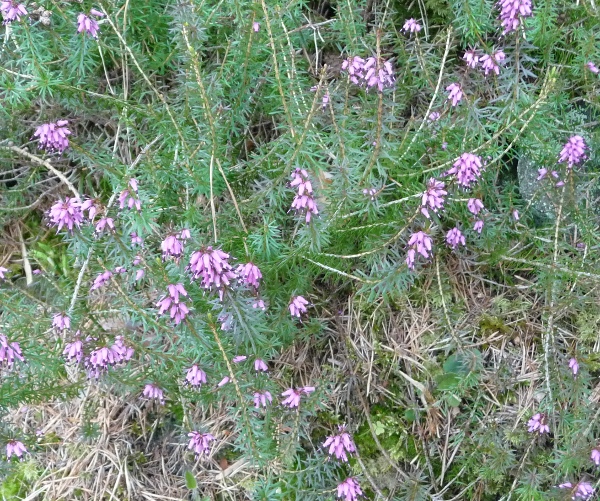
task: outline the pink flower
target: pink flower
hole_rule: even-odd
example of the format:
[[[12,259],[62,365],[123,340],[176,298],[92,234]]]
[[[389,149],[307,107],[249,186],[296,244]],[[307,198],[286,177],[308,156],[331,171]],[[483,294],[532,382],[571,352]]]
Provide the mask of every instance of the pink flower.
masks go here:
[[[600,73],[600,69],[592,62],[591,61],[587,63],[586,64],[586,68],[587,66],[588,70],[595,74],[596,74]]]
[[[207,380],[206,379],[206,373],[202,370],[195,364],[186,372],[186,382],[190,384],[191,386],[200,388],[202,384],[206,384]]]
[[[517,209],[514,209],[512,212],[513,219],[516,221],[519,221],[520,217],[519,213]]]
[[[292,316],[295,316],[301,319],[301,315],[307,313],[306,305],[309,304],[307,300],[301,296],[294,296],[291,301],[289,305],[289,309]]]
[[[96,38],[99,30],[99,26],[97,21],[83,13],[80,13],[77,20],[78,24],[77,32],[80,33],[84,32],[88,34],[94,38]],[[103,13],[95,9],[90,9],[90,16],[100,17],[104,17]]]
[[[112,346],[104,346],[94,349],[89,356],[85,358],[84,362],[89,378],[93,378],[97,379],[108,370],[108,368],[122,362],[130,360],[134,353],[134,349],[124,343],[122,336],[117,336]],[[76,335],[76,341],[67,346],[63,353],[69,361],[76,360],[78,363],[81,359],[81,351],[82,345],[79,339],[79,330]]]
[[[66,197],[65,200],[59,200],[53,205],[51,207],[47,213],[49,220],[49,226],[57,226],[57,233],[65,226],[71,233],[74,227],[79,227],[83,221],[83,214],[81,211],[81,203],[76,199]]]
[[[175,325],[177,325],[189,315],[189,310],[185,303],[180,300],[180,295],[186,297],[187,293],[182,284],[178,283],[179,284],[171,284],[167,286],[167,294],[160,299],[156,305],[159,310],[159,315],[163,315],[168,310]]]
[[[255,392],[253,396],[254,404],[255,408],[265,407],[267,406],[267,402],[272,402],[272,397],[269,391],[264,391],[263,393],[257,392]]]
[[[364,195],[369,197],[371,201],[374,201],[378,193],[378,191],[376,188],[372,187],[371,188],[367,188],[363,189],[363,195]]]
[[[470,198],[467,203],[467,207],[470,212],[475,215],[477,215],[480,211],[484,209],[484,206],[480,199],[472,198]]]
[[[344,498],[344,501],[356,501],[363,493],[358,483],[354,477],[349,477],[337,486],[337,498]]]
[[[80,338],[80,331],[77,331],[75,335],[74,341],[66,344],[63,353],[68,362],[76,361],[76,363],[80,363],[83,357],[83,344]]]
[[[106,217],[102,217],[97,223],[95,229],[96,233],[100,233],[108,226],[109,229],[114,230],[114,221],[112,218]]]
[[[596,448],[592,449],[590,459],[597,465],[595,466],[600,466],[600,449]]]
[[[14,455],[21,459],[23,455],[28,452],[24,444],[21,442],[13,439],[8,441],[6,447],[6,451],[7,459],[10,459]]]
[[[153,400],[157,400],[160,405],[164,405],[165,403],[163,390],[155,384],[146,384],[142,393],[143,397]]]
[[[131,243],[133,246],[137,245],[141,246],[143,243],[143,242],[142,238],[137,235],[138,234],[134,232],[130,234],[131,239]]]
[[[568,365],[572,372],[574,376],[576,376],[578,372],[579,368],[579,365],[576,359],[577,358],[571,358]]]
[[[136,272],[135,277],[135,281],[139,281],[140,280],[144,277],[145,273],[145,270],[143,269],[138,269]]]
[[[457,226],[448,231],[446,237],[446,241],[449,246],[454,250],[460,245],[465,246],[466,244],[465,238]]]
[[[9,271],[8,269],[1,266],[0,267],[0,278],[1,280],[5,280],[6,279],[5,274],[6,273]]]
[[[229,383],[230,379],[228,376],[225,376],[217,385],[217,387],[221,387],[228,383]]]
[[[542,413],[537,413],[529,420],[527,424],[529,433],[537,432],[541,435],[545,433],[549,433],[550,430],[547,424],[547,418],[546,414]]]
[[[192,280],[201,279],[201,286],[207,290],[218,289],[221,301],[223,298],[224,288],[230,285],[237,276],[229,263],[230,255],[219,249],[214,249],[209,246],[201,250],[194,252],[191,256],[189,264],[186,268],[192,273]]]
[[[95,199],[87,198],[81,205],[81,212],[83,213],[88,212],[88,219],[93,222],[94,218],[98,211],[98,204]]]
[[[161,244],[162,255],[162,259],[165,260],[170,256],[174,257],[178,259],[182,256],[183,252],[183,245],[181,241],[179,241],[176,235],[168,235],[165,239]]]
[[[129,361],[132,357],[134,353],[134,348],[125,344],[123,336],[119,335],[115,337],[115,341],[111,348],[112,352],[114,353],[118,363],[119,362]]]
[[[395,84],[395,80],[392,66],[390,62],[381,60],[378,62],[375,57],[370,57],[365,60],[357,56],[346,59],[341,66],[342,71],[347,72],[349,76],[350,81],[356,85],[364,86],[368,89],[376,87],[380,92],[387,87],[391,87]]]
[[[94,281],[94,282],[90,290],[95,290],[103,286],[111,279],[113,275],[112,272],[108,271],[99,274]]]
[[[189,229],[182,229],[180,233],[179,238],[184,241],[189,239],[191,238],[191,234]]]
[[[484,225],[484,221],[482,220],[477,220],[474,225],[473,230],[480,234],[481,234]]]
[[[356,452],[356,447],[349,433],[347,433],[345,426],[338,426],[338,434],[330,435],[323,444],[325,448],[330,447],[328,452],[330,456],[335,455],[337,459],[347,463],[348,460],[347,453],[353,454],[352,453]]]
[[[259,32],[260,28],[260,24],[257,22],[253,22],[252,27],[254,32]]]
[[[209,433],[201,433],[197,431],[192,431],[194,432],[189,433],[190,440],[188,445],[188,449],[194,451],[196,457],[203,455],[208,455],[210,451],[210,443],[215,440],[215,437]]]
[[[471,184],[478,180],[481,175],[482,165],[482,161],[480,157],[471,153],[463,153],[454,163],[452,168],[446,172],[446,175],[456,174],[457,182],[464,187],[469,188]]]
[[[412,234],[407,245],[409,248],[406,260],[407,264],[410,269],[414,269],[414,264],[416,255],[416,251],[426,259],[430,257],[432,250],[432,241],[431,237],[422,231]]]
[[[478,52],[474,49],[471,49],[466,51],[463,57],[463,58],[466,62],[468,67],[472,68],[476,68],[479,62],[480,56]]]
[[[527,17],[532,15],[532,7],[531,0],[500,0],[496,3],[500,10],[500,19],[503,30],[503,34],[506,34],[517,29],[522,23],[522,18]]]
[[[586,158],[585,151],[587,147],[582,137],[578,135],[571,136],[559,154],[558,163],[567,162],[567,168],[571,169],[574,165],[579,164],[582,160]]]
[[[66,120],[59,120],[56,122],[43,124],[38,126],[34,134],[34,137],[38,137],[38,148],[47,150],[48,151],[57,151],[61,153],[69,147],[69,143],[68,136],[72,133],[66,126],[69,122]]]
[[[260,284],[260,280],[262,279],[262,274],[257,266],[250,262],[244,265],[239,265],[236,270],[236,273],[239,277],[245,284],[253,287],[258,288]]]
[[[591,498],[594,493],[594,489],[591,483],[582,481],[579,481],[575,486],[570,482],[564,483],[557,486],[562,489],[571,489],[572,500],[582,499],[583,500],[587,500]]]
[[[13,0],[6,0],[1,3],[0,7],[4,20],[4,25],[16,20],[20,22],[20,16],[26,16],[27,14],[24,4],[20,4]]]
[[[432,210],[436,213],[441,209],[443,209],[444,197],[447,193],[444,189],[445,185],[444,183],[433,178],[431,178],[427,184],[427,190],[423,193],[421,205],[422,206],[421,211],[425,217],[430,218],[428,208]]]
[[[260,372],[258,371],[266,372],[268,371],[268,367],[265,362],[261,359],[256,359],[254,363],[254,365],[255,371]]]
[[[297,193],[292,203],[290,210],[294,209],[296,212],[305,214],[306,223],[310,222],[312,215],[318,215],[318,209],[314,199],[312,185],[306,170],[297,168],[292,175],[292,180],[290,183],[290,187],[297,188]]]
[[[240,363],[246,360],[248,356],[244,355],[233,356],[232,362],[238,364],[236,363]]]
[[[462,100],[463,94],[461,87],[458,83],[453,83],[446,87],[446,91],[448,91],[448,100],[452,101],[452,106],[457,106],[460,101]]]
[[[430,122],[434,122],[438,121],[441,117],[441,116],[440,112],[436,111],[433,112],[428,115],[428,119]]]
[[[418,33],[422,28],[420,24],[415,20],[415,19],[411,18],[407,20],[406,20],[403,26],[402,30],[406,33]]]
[[[53,321],[52,323],[53,327],[60,331],[63,330],[70,329],[70,319],[66,314],[62,313],[56,313],[53,317]]]
[[[4,335],[0,333],[0,366],[6,366],[9,370],[13,368],[16,359],[25,362],[19,343],[15,342],[9,342],[8,338]]]
[[[537,179],[538,181],[543,179],[547,174],[548,173],[548,169],[544,168],[540,168],[539,170],[538,168],[538,175]]]
[[[260,309],[264,311],[266,310],[266,306],[263,299],[259,299],[255,301],[254,301],[252,305],[253,308],[256,309]]]
[[[139,198],[137,198],[137,194],[135,194],[129,190],[125,188],[120,194],[118,198],[120,209],[124,209],[126,207],[129,209],[136,208],[136,210],[141,211],[141,202]]]
[[[298,407],[300,402],[301,397],[303,394],[307,395],[315,391],[315,387],[304,387],[295,389],[291,388],[282,393],[282,396],[285,396],[286,398],[282,403],[282,405],[292,408]]]
[[[506,57],[503,51],[499,50],[501,51],[497,51],[491,55],[486,54],[481,56],[480,60],[481,66],[484,71],[484,75],[487,76],[490,72],[494,72],[497,75],[499,75],[500,69],[498,63],[502,62]]]

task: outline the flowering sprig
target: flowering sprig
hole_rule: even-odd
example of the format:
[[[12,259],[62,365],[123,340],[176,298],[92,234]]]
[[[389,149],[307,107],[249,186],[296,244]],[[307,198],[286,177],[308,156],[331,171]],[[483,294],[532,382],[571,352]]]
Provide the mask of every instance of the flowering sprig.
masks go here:
[[[291,408],[296,408],[299,406],[302,395],[308,395],[315,391],[315,387],[306,386],[301,388],[291,388],[283,392],[282,396],[287,397],[281,402],[283,406]]]

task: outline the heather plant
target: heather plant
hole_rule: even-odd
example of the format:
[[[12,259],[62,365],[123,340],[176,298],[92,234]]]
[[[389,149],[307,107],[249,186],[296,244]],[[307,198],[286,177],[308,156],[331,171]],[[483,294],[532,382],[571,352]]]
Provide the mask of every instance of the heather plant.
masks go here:
[[[598,172],[599,7],[592,1],[510,0],[499,1],[349,2],[163,2],[133,0],[96,3],[2,1],[0,69],[0,216],[3,232],[0,265],[0,491],[6,499],[250,499],[254,500],[593,499],[600,484],[599,283]]]

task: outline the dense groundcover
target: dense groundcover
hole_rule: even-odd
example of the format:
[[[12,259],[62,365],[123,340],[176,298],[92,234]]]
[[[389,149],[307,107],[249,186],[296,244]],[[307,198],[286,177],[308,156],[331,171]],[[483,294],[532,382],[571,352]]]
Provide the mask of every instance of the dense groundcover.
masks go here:
[[[600,6],[595,0],[315,0],[144,0],[7,2],[1,2],[0,55],[0,488],[1,499],[88,500],[502,500],[593,499],[600,486],[600,164]]]

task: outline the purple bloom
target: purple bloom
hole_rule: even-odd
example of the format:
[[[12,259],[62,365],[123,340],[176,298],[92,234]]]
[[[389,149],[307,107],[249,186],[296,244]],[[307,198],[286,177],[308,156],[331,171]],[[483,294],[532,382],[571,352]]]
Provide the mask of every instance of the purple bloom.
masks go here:
[[[144,277],[145,273],[145,270],[143,269],[138,269],[136,272],[135,277],[135,281],[139,281],[140,280]]]
[[[266,306],[263,299],[259,299],[255,301],[254,301],[252,305],[253,308],[256,309],[260,309],[264,311],[266,310]]]
[[[376,188],[372,187],[371,188],[367,188],[363,189],[363,193],[364,195],[369,197],[371,199],[370,200],[374,201],[378,192],[378,191]]]
[[[347,463],[348,460],[347,453],[353,454],[352,453],[356,452],[356,447],[349,433],[347,433],[345,426],[338,426],[339,433],[329,436],[323,444],[323,447],[329,448],[328,454],[331,456],[335,455],[337,459]]]
[[[448,231],[446,237],[446,241],[449,246],[454,250],[460,245],[465,246],[466,244],[465,238],[457,226]]]
[[[236,275],[229,263],[230,255],[219,249],[214,249],[209,246],[204,249],[194,252],[191,256],[189,264],[186,268],[192,273],[192,280],[201,279],[201,286],[206,289],[218,289],[221,301],[223,298],[224,288],[230,285],[232,280],[236,279]]]
[[[10,459],[14,455],[21,459],[23,455],[28,452],[24,444],[21,442],[13,439],[8,441],[6,447],[6,451],[7,459]]]
[[[428,207],[436,213],[443,208],[444,201],[444,197],[447,193],[444,189],[445,185],[444,183],[433,178],[431,178],[427,184],[427,190],[422,194],[421,212],[425,217],[430,218]]]
[[[500,19],[503,30],[503,34],[506,34],[517,29],[522,23],[522,18],[527,17],[532,15],[532,7],[531,0],[500,0],[496,3],[500,10]]]
[[[461,86],[457,83],[453,83],[446,87],[446,91],[448,91],[448,100],[452,101],[452,106],[457,106],[460,101],[461,101],[463,96],[463,92]]]
[[[600,449],[596,448],[592,449],[590,459],[597,465],[595,466],[600,466]]]
[[[407,20],[406,20],[403,26],[402,30],[406,33],[418,33],[422,28],[420,24],[415,20],[415,19],[411,18]]]
[[[414,264],[416,255],[416,251],[426,259],[430,257],[432,249],[432,239],[424,231],[420,231],[412,234],[407,245],[409,248],[406,259],[407,265],[409,269],[414,269]]]
[[[588,70],[595,74],[596,74],[600,73],[600,69],[592,62],[591,61],[587,63],[586,64],[586,68],[587,66]]]
[[[131,240],[131,244],[134,245],[140,245],[140,247],[143,243],[143,242],[142,238],[137,235],[138,234],[134,232],[130,234]]]
[[[203,455],[208,455],[210,451],[210,443],[215,440],[215,437],[209,433],[201,433],[197,431],[192,431],[194,432],[189,433],[190,441],[188,445],[188,449],[194,451],[196,457]]]
[[[312,185],[306,170],[297,168],[292,175],[292,180],[290,183],[290,187],[297,187],[297,193],[292,203],[291,208],[301,213],[305,213],[306,224],[310,222],[312,215],[318,215],[318,209],[314,199]]]
[[[168,294],[162,297],[158,302],[156,306],[159,308],[159,315],[163,314],[169,309],[170,316],[176,326],[189,314],[189,310],[185,303],[180,301],[180,295],[186,297],[187,293],[182,284],[178,283],[179,284],[171,284],[167,286]]]
[[[115,337],[115,341],[111,348],[112,352],[115,354],[115,358],[117,358],[117,362],[129,361],[132,357],[134,353],[134,349],[124,343],[124,337],[120,335]]]
[[[65,200],[59,200],[53,205],[47,213],[49,220],[49,226],[57,226],[57,233],[65,226],[71,233],[74,227],[79,227],[83,221],[83,214],[81,210],[81,204],[79,200],[72,198],[66,197]]]
[[[513,219],[516,221],[519,221],[520,217],[519,213],[517,209],[514,209],[512,212]]]
[[[125,345],[122,336],[116,336],[115,343],[111,346],[104,346],[94,349],[89,356],[85,358],[84,362],[89,378],[93,378],[97,379],[108,370],[108,368],[131,358],[134,352],[133,348]],[[80,362],[81,342],[76,342],[68,346],[69,350],[68,354],[66,347],[64,353],[70,361],[74,359]],[[77,340],[79,336],[79,331],[77,334]]]
[[[269,391],[264,391],[263,393],[257,392],[255,392],[253,396],[254,404],[255,408],[265,407],[267,406],[267,402],[272,402],[272,397]]]
[[[96,224],[95,230],[97,234],[101,233],[107,226],[110,230],[114,230],[114,219],[109,217],[102,217]]]
[[[558,163],[567,162],[567,168],[570,169],[575,165],[579,163],[586,158],[585,153],[587,146],[582,137],[578,135],[575,135],[570,138],[563,148],[560,153]]]
[[[90,221],[93,221],[98,211],[98,205],[96,199],[87,198],[81,205],[81,212],[83,213],[88,212],[88,216],[87,216]]]
[[[114,268],[114,273],[119,274],[123,274],[127,272],[127,269],[122,266],[118,266]]]
[[[384,88],[393,86],[395,82],[392,65],[389,61],[377,61],[375,57],[370,57],[365,60],[357,56],[346,59],[341,66],[342,71],[347,71],[350,81],[356,85],[364,86],[368,89],[375,87],[381,92]]]
[[[236,270],[236,273],[239,277],[245,284],[253,287],[258,288],[260,284],[260,280],[262,279],[262,274],[257,266],[250,262],[244,265],[239,265]]]
[[[300,318],[302,314],[307,313],[307,309],[306,307],[309,303],[304,297],[300,296],[294,296],[289,304],[289,308],[291,315]]]
[[[282,393],[282,396],[285,396],[286,398],[282,403],[282,405],[292,408],[298,407],[300,402],[301,397],[303,394],[307,395],[315,391],[315,387],[304,387],[295,389],[291,388]]]
[[[109,271],[108,270],[104,272],[99,274],[95,279],[93,284],[90,290],[95,290],[103,286],[111,279],[113,274]]]
[[[473,230],[480,234],[481,234],[484,225],[484,221],[482,220],[477,220],[474,225]]]
[[[20,16],[26,16],[27,14],[24,4],[20,4],[13,0],[5,0],[0,5],[0,10],[2,13],[4,20],[4,24],[6,24],[16,20],[20,22]]]
[[[137,195],[138,191],[138,184],[137,179],[133,178],[129,180],[128,187],[120,193],[118,200],[120,205],[120,210],[126,207],[131,210],[134,206],[139,212],[141,209],[141,202]]]
[[[80,363],[83,357],[83,344],[79,337],[81,331],[77,331],[74,341],[66,344],[63,353],[68,362],[76,361],[76,363]]]
[[[221,387],[228,383],[230,380],[231,379],[227,376],[225,376],[217,385],[217,387]]]
[[[186,383],[188,383],[194,387],[201,387],[201,384],[206,384],[207,380],[206,377],[206,373],[202,370],[195,364],[186,372]]]
[[[344,501],[356,501],[363,493],[358,483],[354,477],[349,477],[337,486],[337,498],[344,498]]]
[[[538,181],[543,179],[547,174],[548,173],[548,169],[544,168],[540,168],[539,170],[538,168],[538,175],[537,179]]]
[[[63,313],[57,313],[53,316],[53,320],[52,325],[55,328],[60,331],[63,330],[70,329],[70,317]]]
[[[146,384],[143,391],[142,396],[152,400],[157,400],[160,405],[164,405],[165,403],[163,390],[155,384]]]
[[[260,372],[258,371],[266,372],[268,371],[268,367],[265,362],[261,359],[256,359],[254,363],[254,365],[255,371]]]
[[[239,356],[234,356],[232,360],[233,363],[240,363],[246,360],[248,356],[244,355],[237,355]]]
[[[84,32],[88,34],[94,38],[96,38],[99,30],[99,26],[97,21],[90,16],[101,17],[105,17],[103,13],[95,9],[91,9],[89,16],[83,13],[80,13],[77,20],[78,24],[77,32],[80,33]]]
[[[486,54],[481,56],[480,60],[481,66],[484,71],[484,75],[487,76],[490,72],[494,72],[498,76],[500,71],[498,63],[502,62],[506,57],[503,51],[500,50],[495,52],[491,55]]]
[[[484,206],[480,199],[472,198],[470,198],[467,203],[467,207],[470,212],[475,215],[477,215],[480,211],[484,209]]]
[[[468,67],[472,68],[476,68],[479,62],[480,58],[480,54],[475,49],[471,49],[466,51],[463,57],[463,58],[466,62]]]
[[[25,362],[19,343],[15,342],[9,342],[8,338],[4,335],[0,333],[0,366],[5,366],[9,369],[12,369],[14,365],[16,359]]]
[[[568,365],[572,372],[574,376],[576,376],[578,372],[579,368],[579,365],[576,359],[577,358],[571,358]]]
[[[191,238],[191,234],[189,229],[182,229],[179,235],[179,238],[184,241],[189,239]]]
[[[580,499],[583,500],[587,500],[591,498],[594,493],[594,489],[591,483],[582,481],[581,481],[574,485],[570,482],[567,482],[559,485],[558,487],[562,489],[571,489],[571,499],[574,500]]]
[[[457,183],[467,188],[481,176],[482,165],[482,161],[480,157],[471,153],[463,153],[455,162],[452,168],[446,172],[446,175],[456,174]]]
[[[541,435],[545,433],[549,433],[550,431],[549,427],[547,424],[547,415],[543,413],[537,413],[529,420],[527,424],[529,433],[537,432]]]
[[[8,272],[9,271],[8,269],[1,266],[0,267],[0,278],[1,280],[5,280],[6,279],[4,274]]]
[[[37,127],[33,137],[38,137],[38,148],[50,151],[57,151],[61,153],[69,147],[69,143],[68,136],[72,133],[66,126],[69,122],[66,120],[59,120],[56,122],[43,124]]]
[[[161,244],[162,255],[162,259],[165,260],[170,256],[174,257],[177,260],[182,256],[183,252],[183,243],[178,239],[176,235],[168,235],[165,239]]]
[[[260,24],[257,22],[253,22],[252,27],[253,31],[255,32],[259,32],[260,28]]]
[[[434,122],[438,121],[441,117],[441,116],[440,112],[436,111],[429,113],[428,119],[430,122]]]

